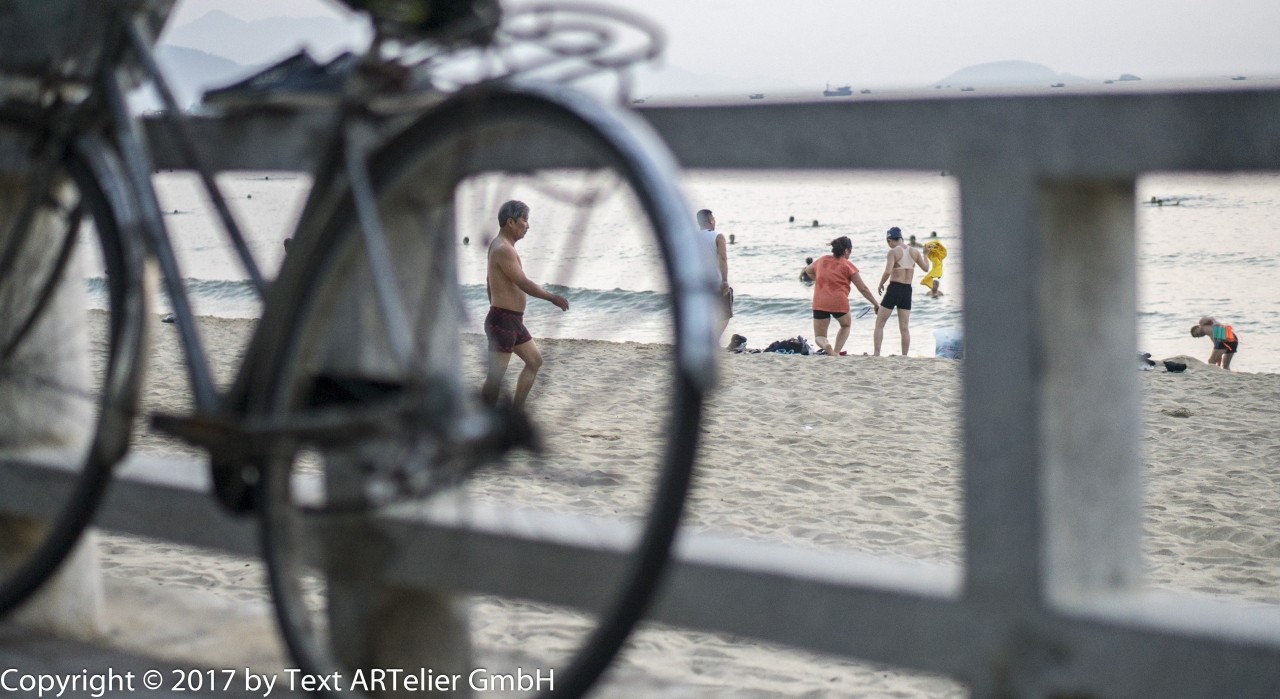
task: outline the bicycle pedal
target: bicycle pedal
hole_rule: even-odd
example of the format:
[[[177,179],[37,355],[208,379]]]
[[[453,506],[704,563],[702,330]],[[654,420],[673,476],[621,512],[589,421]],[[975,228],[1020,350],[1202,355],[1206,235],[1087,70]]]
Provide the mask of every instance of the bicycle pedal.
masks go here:
[[[151,416],[151,427],[157,431],[183,440],[191,444],[212,450],[241,440],[246,434],[237,423],[220,416],[204,415],[174,415],[154,412]]]
[[[516,449],[525,449],[533,453],[541,453],[544,446],[539,432],[526,411],[509,406],[495,408],[494,446],[499,454]]]
[[[376,379],[355,375],[325,374],[313,376],[306,404],[310,407],[343,406],[357,404],[368,404],[384,401],[401,393],[405,387],[403,383]]]
[[[523,449],[536,454],[542,452],[544,446],[540,431],[525,411],[517,409],[509,405],[491,407],[487,415],[474,423],[484,426],[473,431],[470,435],[456,438],[457,444],[483,458],[497,458],[512,450]]]
[[[252,453],[253,442],[239,423],[219,416],[203,415],[175,415],[156,413],[151,416],[151,427],[156,430],[208,450],[213,476],[213,487],[218,501],[231,512],[242,514],[255,510],[257,501],[256,469]]]

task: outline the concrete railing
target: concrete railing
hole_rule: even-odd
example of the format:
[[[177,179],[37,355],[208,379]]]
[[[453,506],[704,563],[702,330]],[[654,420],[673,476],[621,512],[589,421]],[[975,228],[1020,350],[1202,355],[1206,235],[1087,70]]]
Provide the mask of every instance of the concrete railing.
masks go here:
[[[968,684],[973,696],[1258,697],[1280,694],[1280,612],[1144,592],[1140,583],[1142,514],[1139,385],[1132,359],[1136,348],[1135,180],[1146,171],[1280,170],[1280,89],[1172,93],[1056,94],[648,108],[642,111],[688,168],[789,169],[908,169],[950,171],[959,181],[965,253],[964,494],[964,567],[907,564],[848,554],[819,554],[697,535],[682,536],[672,574],[652,616],[677,625],[729,632],[952,676]],[[592,588],[619,563],[599,534],[580,542],[551,517],[514,534],[509,521],[485,540],[484,567],[397,568],[397,578],[424,587],[463,585],[489,592],[512,592],[552,602],[592,599]],[[208,497],[205,476],[173,477],[202,470],[138,460],[125,467],[100,519],[103,527],[245,553],[257,551],[245,522],[229,520]],[[205,120],[198,125],[222,169],[304,169],[314,158],[320,122],[294,121],[286,131],[265,119]],[[395,528],[400,545],[422,553],[402,560],[431,560],[433,547],[446,546],[456,523],[444,516]],[[54,468],[7,463],[0,483],[30,483],[65,477]],[[181,167],[173,150],[160,135],[154,139],[159,167]],[[9,486],[0,489],[0,509],[23,510],[25,501]],[[525,572],[517,578],[491,566],[495,560]],[[164,508],[181,508],[182,518],[163,517]],[[592,576],[568,574],[588,566]]]

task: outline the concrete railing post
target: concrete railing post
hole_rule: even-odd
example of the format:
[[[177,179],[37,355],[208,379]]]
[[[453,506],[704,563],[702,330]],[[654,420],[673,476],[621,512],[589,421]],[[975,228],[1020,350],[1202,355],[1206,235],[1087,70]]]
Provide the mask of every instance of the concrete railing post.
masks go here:
[[[1040,184],[1039,225],[1045,258],[1035,306],[1040,319],[1038,339],[1041,366],[1038,386],[1041,445],[1043,517],[1044,582],[1047,599],[1061,602],[1130,589],[1138,584],[1141,574],[1142,499],[1140,390],[1136,358],[1137,281],[1134,182],[1059,181]]]
[[[394,566],[397,557],[407,554],[367,519],[353,524],[325,543],[335,564],[327,570],[329,595],[329,625],[335,654],[350,668],[417,668],[428,658],[435,674],[467,676],[473,667],[466,606],[450,591],[402,586],[390,582],[382,572]],[[331,330],[321,351],[326,369],[342,374],[395,377],[403,375],[385,318],[367,271],[360,271],[361,278],[352,279],[337,291],[341,297],[330,315]],[[421,307],[406,309],[412,317],[391,322],[404,322],[414,344],[411,362],[427,364],[444,376],[460,376],[456,353],[445,340],[457,336],[448,326],[458,321],[447,311],[455,305],[439,299],[436,304],[409,289],[403,298],[419,299]],[[386,236],[402,289],[444,278],[453,263],[451,229],[439,235],[437,246],[423,246],[421,236]],[[374,441],[360,446],[354,454],[328,455],[325,488],[330,493],[359,492],[368,477],[359,462],[383,462],[390,458],[403,458],[402,451]],[[453,226],[451,202],[426,222],[415,213],[421,208],[408,205],[385,207],[382,223],[389,231],[421,231],[424,226]],[[363,258],[353,267],[368,270]],[[461,686],[455,697],[470,693]]]
[[[86,294],[78,260],[73,260],[46,313],[0,367],[0,455],[52,453],[68,463],[81,463],[92,434],[94,404],[86,397],[92,384],[88,358],[88,338],[84,320]],[[18,622],[63,635],[86,638],[102,631],[102,585],[92,531],[87,532],[58,574],[14,615]],[[29,313],[36,295],[61,246],[53,242],[61,232],[62,223],[37,215],[11,274],[0,282],[0,348],[8,345]],[[26,560],[45,537],[45,522],[15,515],[0,515],[0,575],[6,575]],[[0,177],[0,252],[12,246],[12,224],[27,195],[27,188],[18,178]]]

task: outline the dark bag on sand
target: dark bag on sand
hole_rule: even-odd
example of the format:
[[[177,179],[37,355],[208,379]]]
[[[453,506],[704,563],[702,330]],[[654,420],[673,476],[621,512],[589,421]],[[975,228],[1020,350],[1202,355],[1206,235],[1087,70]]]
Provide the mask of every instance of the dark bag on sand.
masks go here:
[[[1187,364],[1180,362],[1165,360],[1163,364],[1167,372],[1176,373],[1184,372],[1187,368]]]
[[[767,352],[772,352],[782,354],[789,354],[810,355],[810,348],[805,338],[798,336],[797,337],[773,342],[762,351]]]

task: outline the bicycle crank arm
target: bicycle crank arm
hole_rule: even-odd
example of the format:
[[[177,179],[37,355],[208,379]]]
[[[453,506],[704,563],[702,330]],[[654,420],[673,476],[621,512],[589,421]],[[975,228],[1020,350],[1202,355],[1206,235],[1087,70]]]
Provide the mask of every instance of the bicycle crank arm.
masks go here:
[[[522,411],[499,409],[455,421],[451,429],[420,407],[388,404],[377,406],[363,405],[356,408],[325,408],[304,410],[281,417],[237,419],[219,415],[200,414],[183,416],[159,413],[151,415],[153,429],[206,449],[224,460],[249,460],[266,453],[279,443],[309,444],[322,448],[340,448],[352,446],[371,439],[413,439],[422,435],[430,435],[439,440],[442,452],[485,460],[496,458],[517,447],[540,452],[540,442],[535,428]]]

